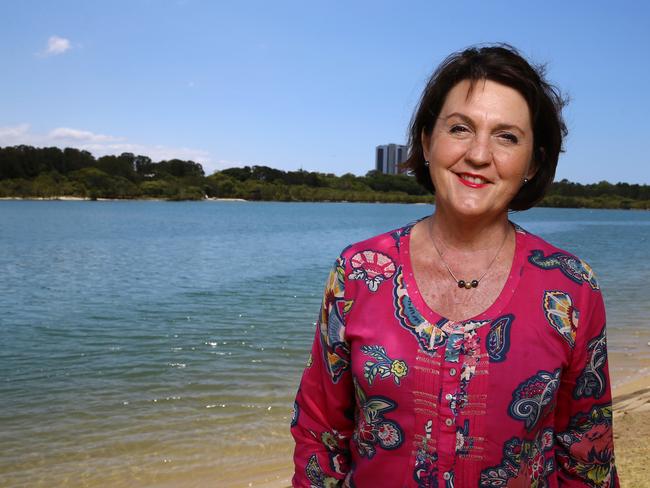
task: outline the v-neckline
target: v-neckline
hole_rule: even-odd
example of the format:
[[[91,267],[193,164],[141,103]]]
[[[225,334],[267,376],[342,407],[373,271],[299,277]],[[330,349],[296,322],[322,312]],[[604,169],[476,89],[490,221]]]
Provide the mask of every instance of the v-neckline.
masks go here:
[[[400,260],[403,272],[403,278],[407,294],[416,310],[428,321],[433,324],[443,321],[462,323],[497,318],[513,296],[521,276],[523,263],[526,232],[514,223],[510,222],[515,232],[515,249],[508,276],[497,298],[484,310],[470,317],[459,320],[451,320],[436,311],[427,304],[420,291],[414,276],[410,248],[411,231],[417,222],[408,225],[410,228],[408,232],[401,232],[399,247]]]

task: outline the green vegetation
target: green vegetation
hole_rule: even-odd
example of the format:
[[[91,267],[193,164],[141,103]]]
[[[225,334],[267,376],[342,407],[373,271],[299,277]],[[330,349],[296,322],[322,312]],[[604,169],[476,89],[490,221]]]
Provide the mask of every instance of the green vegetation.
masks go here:
[[[619,183],[614,184],[604,181],[598,183],[583,185],[563,180],[553,183],[549,193],[539,205],[544,207],[569,208],[586,208],[635,209],[650,209],[650,185]]]
[[[206,176],[201,165],[192,161],[174,160],[153,162],[149,157],[127,153],[116,156],[104,156],[97,159],[89,152],[71,148],[36,148],[24,145],[0,148],[0,198],[48,198],[69,197],[127,199],[201,200],[205,198],[240,198],[248,200],[285,201],[335,201],[413,203],[433,203],[433,197],[417,184],[414,178],[404,175],[387,175],[371,171],[364,176],[358,176],[348,173],[341,176],[307,171],[284,171],[262,166],[231,168]],[[563,180],[554,184],[541,206],[599,208],[650,209],[650,185],[601,182],[597,184],[583,185]]]

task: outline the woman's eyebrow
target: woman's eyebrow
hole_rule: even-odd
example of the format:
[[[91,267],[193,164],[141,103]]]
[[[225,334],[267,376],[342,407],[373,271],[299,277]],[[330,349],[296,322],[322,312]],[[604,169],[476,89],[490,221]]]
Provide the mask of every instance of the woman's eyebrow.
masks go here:
[[[493,128],[496,130],[515,130],[519,132],[523,135],[525,135],[525,131],[516,124],[504,123],[499,123]],[[473,121],[469,116],[458,112],[453,112],[442,119],[447,121],[451,118],[456,117],[461,119],[462,121],[471,125],[475,125]]]
[[[453,112],[445,117],[440,117],[445,121],[447,121],[452,118],[455,117],[459,118],[465,122],[473,126],[473,122],[471,118],[461,113],[457,112]]]

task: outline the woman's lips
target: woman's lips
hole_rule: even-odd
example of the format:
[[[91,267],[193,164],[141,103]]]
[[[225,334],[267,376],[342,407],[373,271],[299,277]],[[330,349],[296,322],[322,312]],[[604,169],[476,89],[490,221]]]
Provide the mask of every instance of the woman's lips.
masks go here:
[[[461,173],[457,175],[461,183],[469,187],[474,188],[481,188],[486,186],[490,182],[479,176],[466,173]]]

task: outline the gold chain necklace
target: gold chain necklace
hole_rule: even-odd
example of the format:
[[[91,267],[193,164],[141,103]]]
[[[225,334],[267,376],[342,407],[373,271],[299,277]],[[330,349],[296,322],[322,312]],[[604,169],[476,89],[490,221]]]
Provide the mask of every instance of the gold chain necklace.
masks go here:
[[[459,288],[463,288],[468,290],[473,288],[477,288],[482,279],[486,276],[489,271],[496,260],[506,242],[508,236],[508,232],[506,232],[505,236],[498,250],[485,271],[478,279],[468,280],[458,280],[444,259],[442,254],[435,242],[432,229],[433,219],[428,227],[430,239],[440,258],[442,263]]]

